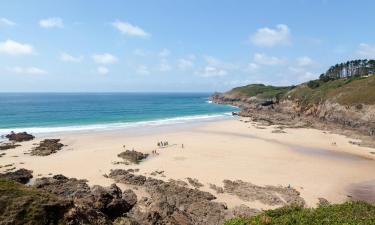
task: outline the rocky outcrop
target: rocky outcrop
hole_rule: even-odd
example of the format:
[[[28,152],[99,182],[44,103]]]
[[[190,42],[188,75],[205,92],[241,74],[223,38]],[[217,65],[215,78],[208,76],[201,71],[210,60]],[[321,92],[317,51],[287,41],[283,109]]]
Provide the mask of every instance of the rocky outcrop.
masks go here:
[[[4,221],[8,224],[16,224],[20,221],[25,224],[68,224],[73,225],[77,224],[118,225],[158,225],[167,224],[190,225],[218,225],[231,218],[239,216],[251,216],[259,213],[259,210],[253,209],[243,205],[228,209],[225,204],[214,201],[216,197],[210,193],[194,188],[189,188],[186,182],[173,180],[167,182],[153,178],[135,174],[135,169],[124,170],[118,169],[112,170],[108,177],[113,179],[117,182],[132,185],[134,189],[141,189],[147,192],[147,197],[138,198],[134,191],[128,189],[122,192],[116,184],[106,187],[95,185],[90,187],[85,180],[66,177],[62,175],[57,175],[50,177],[37,178],[31,186],[26,186],[19,183],[7,183],[9,178],[25,184],[32,176],[30,171],[22,169],[11,173],[1,174],[0,178],[0,193],[4,188],[9,190],[0,195],[0,225]],[[289,203],[302,203],[294,189],[269,186],[261,187],[238,181],[225,181],[221,192],[236,193],[241,198],[251,198],[249,189],[256,189],[256,192],[273,192],[272,199]],[[25,219],[21,219],[24,215],[28,215]],[[264,197],[256,200],[268,199]]]
[[[133,150],[127,150],[123,152],[119,154],[118,153],[118,158],[119,157],[132,163],[138,164],[139,162],[148,157],[148,154],[144,154],[144,153]]]
[[[26,132],[24,132],[16,133],[12,131],[11,133],[5,136],[5,137],[9,139],[9,141],[20,142],[29,141],[34,139],[35,137],[33,135],[29,134]]]
[[[251,117],[255,122],[265,122],[269,125],[277,124],[278,125],[284,125],[292,127],[298,127],[315,126],[317,129],[325,126],[340,126],[340,127],[354,130],[366,135],[375,136],[375,106],[371,105],[359,104],[351,106],[343,105],[328,100],[318,103],[320,104],[303,105],[299,99],[288,99],[288,97],[277,101],[273,100],[261,99],[238,94],[226,94],[216,93],[209,98],[214,102],[221,104],[228,104],[240,107],[240,110],[236,115],[247,117]]]
[[[19,169],[13,172],[9,172],[1,174],[0,173],[0,178],[12,180],[22,184],[24,184],[28,183],[33,176],[32,177],[32,172],[31,170],[23,169]]]
[[[35,225],[44,224],[68,224],[64,222],[64,216],[73,206],[71,201],[67,201],[47,192],[6,179],[1,178],[0,181],[0,224],[5,225],[16,224],[14,225],[23,224]]]
[[[17,144],[11,143],[1,143],[0,146],[0,150],[4,150],[13,149],[17,147],[22,146]]]
[[[199,188],[204,186],[203,184],[198,181],[198,179],[194,178],[193,178],[187,177],[189,178],[185,178],[188,180],[189,184],[196,188]]]
[[[235,211],[227,209],[225,204],[213,201],[216,197],[210,193],[186,187],[186,182],[182,184],[173,180],[167,182],[149,177],[148,178],[142,175],[137,175],[128,170],[117,169],[110,172],[109,177],[120,183],[136,185],[145,189],[150,195],[150,197],[141,199],[126,216],[129,218],[122,218],[123,224],[182,224],[206,224],[211,225],[222,224],[227,219],[240,214],[238,209]],[[242,212],[253,213],[258,212],[243,205]]]
[[[112,221],[122,216],[130,210],[135,205],[137,201],[135,193],[131,190],[127,190],[123,193],[117,185],[113,184],[109,187],[104,187],[96,185],[90,188],[88,185],[86,180],[81,180],[73,178],[68,178],[62,175],[57,175],[47,178],[37,178],[34,185],[36,188],[44,190],[57,196],[65,200],[72,201],[74,207],[69,210],[65,217],[67,224],[112,224]]]
[[[55,153],[60,150],[64,146],[61,142],[60,144],[60,139],[46,139],[42,141],[41,141],[38,146],[32,149],[31,154],[31,155],[42,156],[47,156],[51,154]]]
[[[279,205],[296,205],[302,207],[306,204],[304,200],[301,196],[300,198],[300,193],[295,189],[291,187],[274,186],[268,185],[263,187],[255,185],[251,183],[239,180],[233,181],[228,180],[224,180],[224,192],[232,194],[237,196],[241,199],[248,201],[254,201],[256,200],[261,202],[264,204],[272,206]]]

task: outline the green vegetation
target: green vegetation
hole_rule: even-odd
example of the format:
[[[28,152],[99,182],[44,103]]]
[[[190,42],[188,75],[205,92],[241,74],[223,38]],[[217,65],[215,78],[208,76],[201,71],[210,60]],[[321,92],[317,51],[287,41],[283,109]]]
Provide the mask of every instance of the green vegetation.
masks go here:
[[[289,99],[298,101],[302,106],[306,106],[319,103],[328,100],[339,103],[343,105],[373,104],[375,104],[375,76],[371,76],[367,77],[356,77],[344,78],[337,80],[333,80],[325,82],[324,81],[316,80],[308,82],[307,85],[300,85],[288,93],[287,94]]]
[[[235,88],[231,91],[228,93],[238,93],[246,95],[250,97],[256,96],[257,97],[261,99],[269,99],[276,98],[278,99],[282,97],[282,96],[293,88],[292,86],[282,87],[271,86],[269,85],[267,86],[263,84],[251,84],[249,85]]]
[[[248,218],[238,218],[230,220],[224,223],[224,225],[294,225],[292,224],[301,225],[312,225],[321,224],[334,225],[338,224],[355,225],[360,225],[375,224],[375,206],[362,202],[347,202],[342,204],[322,205],[317,208],[304,208],[289,206],[284,207],[273,210],[266,211],[256,216]]]
[[[23,185],[16,182],[5,179],[0,179],[0,224],[58,224],[63,222],[57,218],[62,218],[63,214],[69,205],[55,196],[41,190]]]
[[[329,68],[326,73],[320,75],[320,80],[326,82],[330,80],[335,80],[340,79],[346,77],[357,77],[366,76],[366,75],[375,73],[375,60],[369,60],[366,59],[362,60],[354,60],[348,61],[344,63],[337,64]]]
[[[357,76],[326,81],[320,80],[313,80],[301,85],[295,86],[280,87],[263,85],[264,84],[253,84],[236,88],[225,94],[228,96],[232,96],[237,97],[241,96],[256,97],[259,99],[272,99],[276,98],[278,100],[286,99],[298,102],[301,107],[308,107],[327,101],[336,102],[343,105],[353,106],[357,106],[361,104],[375,104],[375,75],[369,75],[367,76],[357,77]]]

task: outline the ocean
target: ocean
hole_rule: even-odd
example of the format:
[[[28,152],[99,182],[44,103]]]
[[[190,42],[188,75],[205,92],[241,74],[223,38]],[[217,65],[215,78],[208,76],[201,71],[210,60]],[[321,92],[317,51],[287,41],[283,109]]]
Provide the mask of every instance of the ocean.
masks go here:
[[[220,118],[230,117],[232,111],[238,110],[232,106],[213,104],[208,99],[210,93],[0,93],[0,136],[11,131],[26,131],[36,133],[70,131],[89,130],[112,129],[140,126],[186,123],[190,121],[210,120]]]

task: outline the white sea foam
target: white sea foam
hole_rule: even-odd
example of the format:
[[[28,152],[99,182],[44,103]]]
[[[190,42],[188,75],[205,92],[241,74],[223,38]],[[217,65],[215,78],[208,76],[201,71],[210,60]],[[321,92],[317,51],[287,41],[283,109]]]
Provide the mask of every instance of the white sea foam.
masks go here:
[[[166,125],[181,124],[191,122],[207,121],[230,117],[233,115],[230,113],[221,113],[223,114],[204,115],[188,116],[171,118],[155,120],[134,122],[114,123],[85,125],[53,127],[39,127],[17,128],[8,128],[0,129],[0,135],[4,135],[10,133],[11,131],[18,132],[22,132],[24,131],[35,134],[52,133],[64,132],[71,131],[91,131],[110,130],[114,130],[118,129],[139,127],[152,126],[161,126]]]

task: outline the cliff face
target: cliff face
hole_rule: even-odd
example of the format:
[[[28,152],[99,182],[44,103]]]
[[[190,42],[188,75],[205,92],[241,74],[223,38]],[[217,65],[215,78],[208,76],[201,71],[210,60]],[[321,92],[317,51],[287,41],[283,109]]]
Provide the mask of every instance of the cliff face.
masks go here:
[[[241,109],[239,115],[249,117],[251,117],[256,120],[267,120],[277,124],[285,124],[290,125],[297,122],[303,122],[311,124],[322,123],[334,125],[338,125],[343,128],[348,128],[357,130],[364,134],[375,136],[375,76],[351,81],[346,79],[324,83],[319,88],[309,88],[305,83],[285,90],[280,94],[270,95],[271,86],[257,85],[257,88],[262,87],[267,87],[267,93],[260,91],[254,92],[255,85],[250,85],[243,87],[234,89],[225,93],[216,93],[211,96],[211,101],[221,104],[229,104],[237,106]]]

